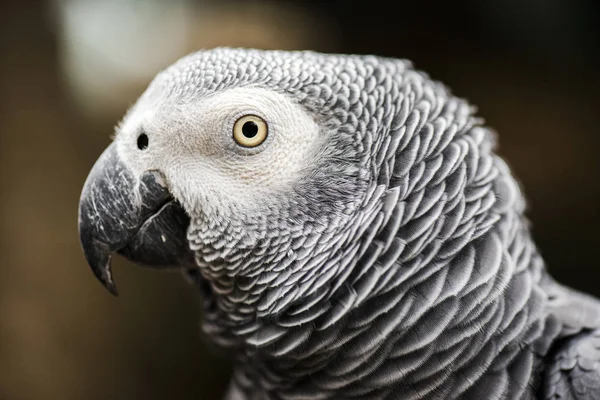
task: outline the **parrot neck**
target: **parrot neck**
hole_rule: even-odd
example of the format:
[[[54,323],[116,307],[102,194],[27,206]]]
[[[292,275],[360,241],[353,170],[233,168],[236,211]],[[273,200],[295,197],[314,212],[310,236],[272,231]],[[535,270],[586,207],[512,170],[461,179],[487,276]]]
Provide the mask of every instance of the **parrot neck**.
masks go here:
[[[535,249],[523,222],[516,215],[505,215],[492,230],[478,240],[470,243],[450,262],[443,264],[428,264],[423,272],[406,279],[395,277],[400,283],[366,298],[362,304],[332,326],[325,328],[312,324],[289,327],[274,322],[261,328],[242,342],[229,338],[238,351],[238,367],[235,372],[231,390],[247,398],[260,392],[267,398],[287,399],[308,398],[339,399],[362,398],[386,398],[391,393],[406,390],[410,398],[453,398],[473,399],[496,398],[493,394],[479,392],[491,386],[507,394],[506,399],[521,399],[528,385],[537,378],[534,369],[537,362],[532,349],[545,328],[543,310],[544,298],[538,282],[543,271],[543,264]],[[331,299],[331,307],[337,307],[339,299]],[[220,333],[227,337],[224,326]]]
[[[362,259],[335,292],[324,295],[318,294],[272,318],[255,319],[252,324],[235,322],[229,304],[205,286],[206,296],[204,322],[204,330],[220,344],[237,350],[239,361],[231,389],[243,393],[263,393],[266,398],[384,398],[389,394],[401,390],[410,392],[413,398],[427,398],[436,392],[440,398],[488,398],[487,394],[477,392],[494,380],[500,382],[496,387],[510,394],[509,399],[520,399],[534,375],[536,359],[531,349],[545,328],[544,303],[546,298],[538,287],[545,267],[529,234],[528,225],[522,214],[524,203],[516,185],[502,163],[494,166],[494,178],[487,181],[493,201],[486,205],[485,196],[475,201],[480,210],[471,210],[464,191],[458,223],[450,213],[440,218],[441,227],[412,249],[406,237],[416,230],[412,220],[398,230],[387,251],[380,250],[386,246],[373,234]],[[445,235],[449,223],[454,226],[454,233],[440,243],[435,240]],[[395,208],[410,208],[410,196],[396,204]]]

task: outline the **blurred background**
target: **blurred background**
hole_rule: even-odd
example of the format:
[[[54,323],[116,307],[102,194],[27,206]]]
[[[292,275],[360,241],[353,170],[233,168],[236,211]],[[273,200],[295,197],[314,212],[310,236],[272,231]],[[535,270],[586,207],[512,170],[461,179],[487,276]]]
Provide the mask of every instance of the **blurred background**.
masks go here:
[[[115,125],[158,71],[192,50],[222,45],[280,49],[312,49],[325,52],[366,53],[406,58],[477,105],[486,122],[499,133],[501,152],[525,187],[537,241],[553,275],[567,284],[600,296],[599,234],[600,178],[600,74],[600,2],[596,0],[460,0],[452,2],[317,1],[83,0],[31,1],[0,1],[0,400],[107,399],[219,399],[228,381],[229,364],[199,338],[199,300],[180,276],[135,268],[118,258],[114,270],[122,295],[117,299],[107,294],[88,269],[78,243],[77,210],[80,190],[91,166],[110,140]]]

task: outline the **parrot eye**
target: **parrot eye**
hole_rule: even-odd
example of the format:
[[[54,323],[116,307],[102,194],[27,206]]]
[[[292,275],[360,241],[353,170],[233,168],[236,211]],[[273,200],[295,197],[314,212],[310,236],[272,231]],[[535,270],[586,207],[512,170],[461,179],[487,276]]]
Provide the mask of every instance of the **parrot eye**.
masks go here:
[[[260,117],[253,115],[247,115],[238,119],[235,123],[233,129],[233,135],[234,139],[240,146],[247,147],[255,147],[263,143],[267,137],[268,131],[267,123]]]
[[[144,150],[148,147],[149,141],[148,136],[144,133],[143,133],[139,135],[137,139],[137,145],[138,149],[143,150]]]

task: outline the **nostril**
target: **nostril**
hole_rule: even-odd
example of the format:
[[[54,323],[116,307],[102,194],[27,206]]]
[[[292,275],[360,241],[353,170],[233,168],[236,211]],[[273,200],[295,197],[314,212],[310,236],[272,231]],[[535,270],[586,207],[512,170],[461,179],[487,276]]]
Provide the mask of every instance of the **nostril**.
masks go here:
[[[140,150],[144,150],[148,147],[149,141],[149,140],[148,136],[144,133],[143,133],[139,135],[137,139],[137,146]]]

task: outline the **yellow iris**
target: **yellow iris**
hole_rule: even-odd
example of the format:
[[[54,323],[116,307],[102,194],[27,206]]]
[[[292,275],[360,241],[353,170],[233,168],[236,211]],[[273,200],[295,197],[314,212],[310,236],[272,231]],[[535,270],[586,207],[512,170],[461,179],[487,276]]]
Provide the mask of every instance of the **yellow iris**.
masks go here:
[[[261,144],[267,138],[268,130],[267,123],[260,117],[253,115],[247,115],[238,119],[235,123],[233,129],[233,137],[238,144],[244,147],[255,147]]]

